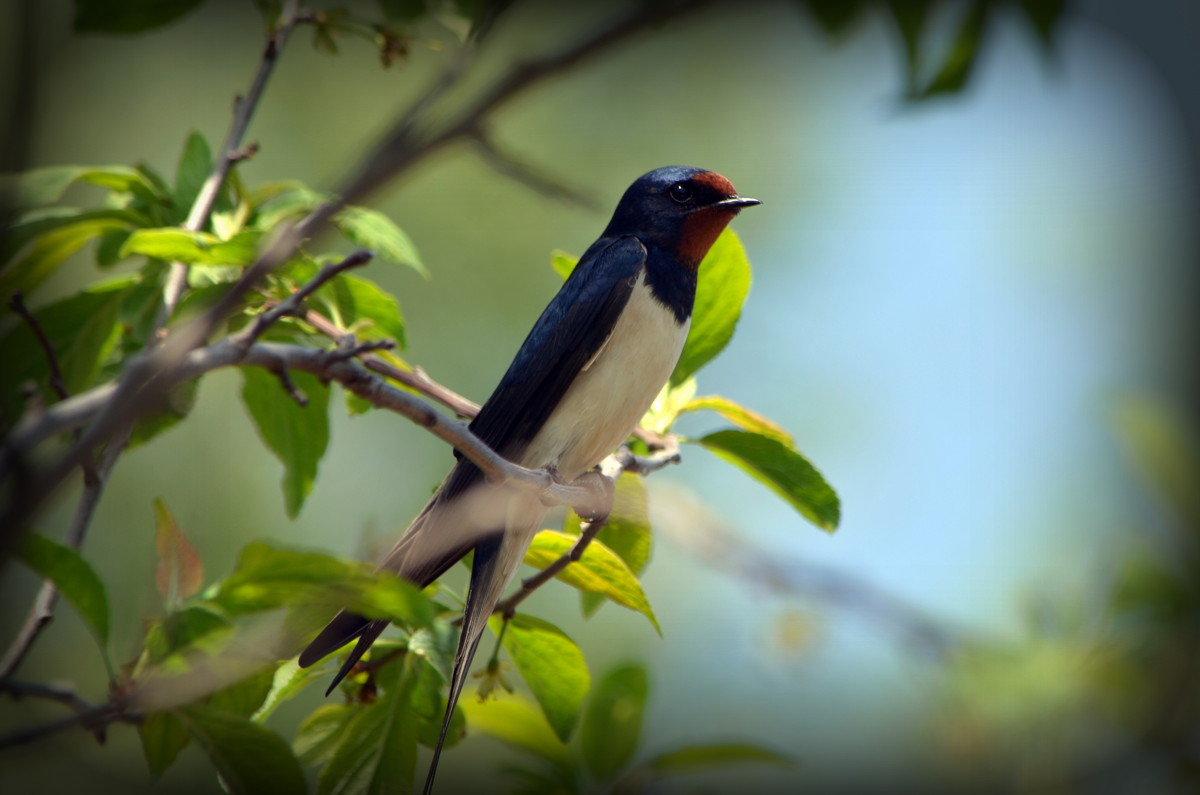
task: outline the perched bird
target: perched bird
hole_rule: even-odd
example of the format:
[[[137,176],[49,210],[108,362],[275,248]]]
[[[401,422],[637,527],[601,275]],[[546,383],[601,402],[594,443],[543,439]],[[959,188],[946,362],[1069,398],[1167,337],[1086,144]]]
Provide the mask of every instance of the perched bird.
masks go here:
[[[499,384],[469,426],[475,435],[506,459],[525,467],[553,470],[564,481],[574,481],[614,450],[634,429],[676,366],[690,325],[700,263],[719,234],[741,209],[761,202],[739,196],[727,178],[702,168],[662,167],[640,177],[626,190],[603,234],[589,248],[535,324]],[[380,566],[424,587],[473,549],[473,565],[444,721],[424,790],[429,793],[449,723],[487,620],[521,561],[548,508],[533,494],[488,483],[476,465],[456,453],[459,461]],[[306,668],[357,637],[356,645],[330,686],[331,692],[388,624],[343,611],[337,615],[299,656],[299,665]]]

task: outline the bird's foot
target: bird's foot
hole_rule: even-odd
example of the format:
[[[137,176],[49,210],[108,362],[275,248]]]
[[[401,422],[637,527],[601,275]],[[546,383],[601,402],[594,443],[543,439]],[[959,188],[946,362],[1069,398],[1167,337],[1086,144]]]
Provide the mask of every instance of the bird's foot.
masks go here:
[[[598,471],[593,470],[585,473],[577,478],[571,485],[587,490],[587,496],[572,506],[582,520],[593,523],[606,521],[612,508],[615,495],[615,482]]]

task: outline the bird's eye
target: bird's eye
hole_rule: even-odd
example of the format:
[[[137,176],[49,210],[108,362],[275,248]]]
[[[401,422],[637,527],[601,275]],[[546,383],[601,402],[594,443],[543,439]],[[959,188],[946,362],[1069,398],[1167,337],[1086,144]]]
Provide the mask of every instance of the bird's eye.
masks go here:
[[[685,203],[691,200],[692,196],[691,190],[684,183],[678,183],[669,188],[669,196],[676,202],[681,203]]]

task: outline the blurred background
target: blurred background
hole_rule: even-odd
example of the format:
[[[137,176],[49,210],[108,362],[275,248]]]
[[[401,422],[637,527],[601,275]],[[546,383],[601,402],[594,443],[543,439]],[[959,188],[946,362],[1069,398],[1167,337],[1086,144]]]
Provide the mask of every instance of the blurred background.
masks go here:
[[[1049,56],[1017,13],[998,11],[965,92],[918,104],[903,103],[903,57],[887,19],[875,13],[837,40],[823,33],[795,2],[711,8],[647,35],[525,96],[497,118],[494,133],[509,149],[596,200],[598,211],[547,198],[495,173],[467,146],[444,151],[369,199],[412,236],[433,279],[377,263],[363,273],[399,296],[409,329],[407,359],[477,402],[486,397],[559,281],[548,265],[556,247],[578,255],[595,238],[627,183],[654,166],[685,163],[719,171],[764,204],[734,222],[754,266],[754,283],[734,342],[699,378],[699,392],[726,395],[779,421],[842,496],[843,522],[835,535],[820,533],[764,488],[694,447],[680,466],[648,478],[657,545],[644,582],[664,637],[636,615],[609,605],[585,622],[562,586],[544,588],[528,609],[560,625],[582,646],[594,675],[623,660],[644,661],[652,677],[645,750],[721,740],[755,741],[796,758],[794,769],[743,770],[677,786],[715,791],[896,791],[899,781],[920,788],[1119,791],[1131,786],[1177,786],[1200,769],[1195,647],[1195,489],[1181,451],[1194,441],[1197,167],[1196,7],[1187,1],[1078,0],[1065,13]],[[163,499],[200,552],[210,578],[227,573],[245,542],[258,539],[365,557],[404,528],[452,463],[449,449],[425,432],[383,411],[349,419],[334,409],[332,439],[315,490],[295,522],[284,517],[278,462],[262,447],[240,405],[236,372],[206,378],[192,420],[121,460],[84,549],[111,588],[116,658],[132,657],[142,615],[155,613],[152,497]],[[47,0],[23,29],[12,5],[0,14],[0,52],[30,43],[32,72],[9,60],[5,92],[30,79],[35,100],[26,165],[148,163],[169,174],[190,130],[217,144],[260,55],[261,21],[251,4],[210,3],[168,28],[133,37],[72,35],[70,3]],[[248,184],[289,178],[330,190],[387,123],[427,86],[444,57],[432,28],[401,64],[382,70],[370,45],[345,41],[338,56],[317,52],[302,28],[287,48],[249,133],[262,149],[240,172]],[[57,792],[86,781],[90,791],[132,792],[150,788],[134,732],[117,726],[106,749],[75,733],[0,757],[0,778],[23,792]],[[517,57],[556,49],[606,18],[606,7],[519,2],[502,18],[479,65],[478,86]],[[25,664],[46,680],[69,677],[99,698],[105,677],[79,682],[78,655],[92,654],[83,626],[67,607]],[[1177,648],[1186,676],[1172,700],[1186,711],[1169,744],[1146,740],[1158,716],[1137,695],[1153,689],[1155,649]],[[1115,611],[1133,561],[1161,562],[1149,585],[1178,584],[1182,623],[1161,623],[1155,610]],[[494,768],[508,752],[484,738],[448,752],[440,774],[448,790]],[[18,626],[35,589],[33,576],[9,566],[0,589],[4,639]],[[158,791],[215,790],[195,748]],[[81,256],[42,289],[40,301],[71,294],[96,274]],[[736,571],[705,552],[714,537],[732,541],[750,563]],[[38,528],[53,535],[68,523],[75,496],[66,491]],[[682,431],[697,435],[722,426],[716,418],[692,417]],[[277,716],[283,726],[317,704],[317,693]]]

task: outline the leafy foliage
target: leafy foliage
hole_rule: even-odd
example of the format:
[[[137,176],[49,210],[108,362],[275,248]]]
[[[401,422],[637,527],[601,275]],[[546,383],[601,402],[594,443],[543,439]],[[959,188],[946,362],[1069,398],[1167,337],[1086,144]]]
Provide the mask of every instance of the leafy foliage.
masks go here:
[[[359,564],[258,542],[245,546],[232,573],[206,584],[201,557],[162,501],[154,501],[156,580],[162,613],[145,620],[140,651],[118,670],[106,661],[111,624],[105,584],[80,553],[37,534],[25,539],[18,553],[26,565],[58,586],[97,637],[119,703],[137,712],[139,733],[150,776],[161,777],[191,743],[204,752],[228,792],[307,792],[304,767],[315,767],[318,793],[409,791],[419,745],[436,742],[454,644],[452,594],[435,585],[425,591]],[[51,385],[55,365],[70,396],[108,387],[161,336],[227,295],[242,296],[214,334],[226,340],[306,286],[338,252],[300,249],[253,290],[231,293],[271,238],[330,198],[294,181],[247,186],[233,163],[202,222],[183,225],[222,158],[198,132],[187,135],[170,182],[147,164],[42,168],[0,180],[2,204],[16,208],[0,248],[0,297],[20,293],[33,300],[32,322],[20,322],[1,307],[0,355],[11,383],[31,382],[33,391],[0,393],[0,427],[10,432],[22,416],[61,399]],[[787,762],[771,751],[730,742],[683,748],[645,758],[639,744],[650,679],[639,665],[620,665],[593,682],[583,654],[564,630],[531,615],[491,621],[501,641],[488,664],[481,694],[510,687],[501,674],[510,660],[532,696],[462,704],[452,719],[448,747],[469,731],[495,735],[537,764],[518,772],[525,792],[582,791],[598,783],[629,793],[665,777],[725,764]],[[646,440],[675,437],[675,421],[688,413],[711,411],[733,426],[693,441],[761,480],[816,527],[832,532],[840,513],[837,496],[780,425],[724,395],[696,396],[697,376],[729,344],[751,285],[750,262],[738,237],[727,229],[702,263],[692,326],[678,365],[629,446],[639,454],[656,451]],[[284,507],[294,518],[315,485],[329,439],[330,385],[311,375],[243,366],[242,402],[265,446],[282,462]],[[924,99],[966,87],[995,12],[985,0],[966,6],[949,47],[931,63],[927,30],[940,4],[918,0],[838,3],[808,0],[800,4],[830,36],[844,36],[872,6],[892,19],[904,51],[908,99]],[[627,473],[617,482],[613,513],[595,541],[556,578],[579,593],[585,617],[610,600],[659,624],[639,580],[653,550],[646,491],[640,477]],[[392,340],[402,350],[408,334],[398,299],[365,277],[341,273],[315,291],[301,310],[270,325],[268,340],[313,348],[348,340]],[[471,46],[487,34],[510,2],[486,0],[443,5],[416,0],[378,0],[376,19],[335,7],[306,15],[316,48],[335,53],[344,39],[368,39],[385,66],[405,59],[412,25],[431,15]],[[341,686],[347,701],[319,707],[303,719],[291,745],[263,722],[328,672],[328,665],[302,671],[289,661],[298,646],[333,609],[342,607],[398,625],[398,637],[379,642]],[[201,4],[199,0],[75,0],[77,32],[132,34],[175,22]],[[379,260],[429,274],[408,234],[378,210],[349,205],[331,219],[348,244],[371,249]],[[90,247],[99,273],[121,266],[121,276],[101,278],[73,296],[38,303],[39,289],[68,259]],[[133,443],[150,443],[191,412],[196,384],[186,383],[133,430]],[[541,530],[525,560],[541,568],[569,553],[580,535],[580,519],[569,511],[561,526]],[[1142,586],[1133,572],[1121,592],[1124,605],[1151,605],[1168,617],[1184,611],[1194,593],[1181,581],[1166,593]],[[1049,44],[1063,3],[1021,0],[1013,4]],[[158,318],[170,272],[186,269],[185,295],[170,317]],[[274,29],[282,7],[278,0],[257,0],[268,28]],[[575,259],[556,251],[551,265],[565,279]],[[63,198],[91,195],[88,207],[66,206]],[[378,354],[401,369],[411,369],[397,353]],[[350,411],[366,410],[362,400],[347,400]]]
[[[527,702],[518,698],[495,703],[468,700],[464,705],[471,726],[508,744],[537,766],[530,768],[513,766],[508,773],[522,783],[519,791],[531,793],[645,792],[665,778],[742,764],[790,765],[792,761],[768,749],[740,743],[720,743],[689,746],[665,752],[639,762],[640,739],[649,686],[648,674],[641,665],[623,664],[607,671],[592,689],[582,716],[581,731],[572,742],[552,732],[544,717]]]

